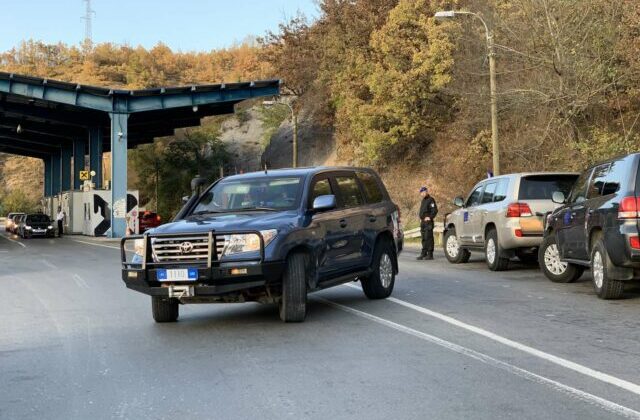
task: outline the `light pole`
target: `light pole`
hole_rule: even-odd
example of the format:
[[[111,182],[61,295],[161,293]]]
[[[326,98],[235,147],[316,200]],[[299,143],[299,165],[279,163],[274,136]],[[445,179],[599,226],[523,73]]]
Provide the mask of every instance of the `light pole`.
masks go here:
[[[500,175],[499,139],[498,136],[497,95],[496,82],[495,59],[493,34],[484,20],[480,15],[472,12],[464,11],[456,11],[451,10],[447,11],[437,11],[434,16],[437,20],[453,19],[458,15],[470,15],[480,20],[485,28],[489,60],[490,82],[491,121],[492,133],[493,167],[493,172],[494,176]]]
[[[269,101],[263,101],[263,106],[267,106],[283,105],[288,107],[291,113],[291,117],[293,126],[293,146],[292,167],[295,168],[297,167],[298,155],[297,151],[298,147],[298,125],[297,116],[295,112],[293,107],[288,103],[284,102],[280,102],[273,100]]]

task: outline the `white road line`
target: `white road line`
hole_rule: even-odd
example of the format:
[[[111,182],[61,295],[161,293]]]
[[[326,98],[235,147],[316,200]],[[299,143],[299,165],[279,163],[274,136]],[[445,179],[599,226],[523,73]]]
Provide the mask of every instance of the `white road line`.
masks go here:
[[[73,277],[73,278],[75,282],[80,288],[89,289],[89,286],[84,279],[79,276],[78,274],[74,274]]]
[[[42,260],[42,261],[44,265],[45,265],[50,268],[55,269],[58,267],[49,261],[45,259]]]
[[[390,301],[421,313],[441,320],[450,324],[477,334],[507,346],[521,351],[555,364],[617,387],[624,389],[637,395],[640,395],[640,385],[605,373],[554,355],[545,352],[499,335],[475,326],[468,324],[454,318],[428,309],[396,298],[390,297],[385,300]],[[349,284],[344,285],[356,289],[360,289],[360,287]]]
[[[27,246],[23,243],[10,238],[4,235],[0,235],[1,236],[9,241],[17,244],[23,247],[23,248],[27,248]]]
[[[314,298],[330,306],[413,336],[474,359],[486,364],[506,371],[522,378],[550,387],[555,390],[587,403],[596,405],[610,412],[632,419],[640,419],[640,412],[581,390],[572,387],[551,379],[499,360],[485,354],[463,346],[444,340],[440,338],[388,320],[365,312],[318,297]]]
[[[120,250],[120,247],[118,246],[113,246],[101,244],[86,241],[76,240],[72,240],[75,242],[96,246],[114,249]]]

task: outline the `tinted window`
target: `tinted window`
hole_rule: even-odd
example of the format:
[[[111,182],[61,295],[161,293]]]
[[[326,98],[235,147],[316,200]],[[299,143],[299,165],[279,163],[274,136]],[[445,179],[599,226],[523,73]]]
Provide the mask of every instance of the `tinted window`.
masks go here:
[[[498,182],[491,182],[486,185],[481,202],[483,204],[494,202],[495,192]]]
[[[508,178],[504,178],[499,180],[497,189],[494,195],[494,202],[498,202],[503,201],[506,197],[509,183],[509,179]]]
[[[466,207],[469,207],[474,206],[479,204],[481,196],[482,190],[484,187],[484,185],[480,185],[482,186],[479,186],[472,192],[468,198],[466,203]]]
[[[357,182],[355,177],[344,176],[340,177],[339,175],[336,179],[337,184],[341,201],[343,207],[354,207],[363,204],[363,199]]]
[[[537,175],[533,176],[526,176],[521,179],[518,200],[545,199],[551,199],[553,192],[559,191],[566,195],[569,193],[577,177],[574,175]]]
[[[605,178],[609,172],[611,164],[603,164],[605,165],[600,165],[594,168],[593,174],[590,181],[587,193],[587,199],[589,199],[601,196],[605,181]]]
[[[48,216],[43,214],[38,214],[40,215],[29,215],[27,218],[26,222],[29,223],[46,223],[50,222],[50,220]]]
[[[357,175],[361,182],[364,188],[366,199],[368,203],[376,203],[380,202],[384,200],[384,195],[381,189],[375,176],[370,173],[362,172],[358,172]]]
[[[573,187],[569,201],[570,203],[574,203],[578,201],[584,201],[588,180],[589,182],[589,177],[591,173],[591,170],[588,170],[580,175]]]
[[[605,178],[602,193],[602,195],[606,195],[613,194],[619,191],[622,183],[624,183],[633,173],[630,160],[620,160],[612,163],[609,172]]]
[[[330,183],[328,179],[322,179],[317,181],[316,181],[312,189],[310,200],[310,205],[312,205],[314,200],[319,196],[325,195],[329,195],[333,194]]]

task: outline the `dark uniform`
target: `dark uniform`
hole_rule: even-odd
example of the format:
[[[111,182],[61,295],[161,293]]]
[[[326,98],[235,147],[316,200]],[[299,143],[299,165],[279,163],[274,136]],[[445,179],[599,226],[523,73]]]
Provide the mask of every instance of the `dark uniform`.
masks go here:
[[[427,197],[423,198],[420,206],[419,215],[421,222],[422,251],[420,257],[427,259],[433,259],[434,243],[434,235],[433,237],[434,221],[438,211],[437,204],[432,196],[428,195]],[[430,221],[425,221],[425,217],[429,217]]]

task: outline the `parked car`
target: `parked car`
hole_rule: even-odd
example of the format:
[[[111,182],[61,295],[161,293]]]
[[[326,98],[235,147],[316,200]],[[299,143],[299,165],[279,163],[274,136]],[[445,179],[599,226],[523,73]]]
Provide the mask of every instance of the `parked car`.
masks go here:
[[[456,197],[454,203],[459,209],[445,216],[445,228],[443,238],[443,245],[446,258],[453,264],[468,262],[471,251],[480,251],[485,253],[488,267],[494,271],[507,270],[510,258],[517,256],[522,262],[535,262],[537,258],[537,250],[543,238],[543,223],[544,215],[559,205],[552,201],[552,192],[559,191],[568,193],[579,174],[567,173],[519,173],[488,178],[476,184],[466,198]]]
[[[554,201],[564,204],[548,216],[545,231],[545,238],[539,252],[541,269],[550,280],[556,282],[571,282],[577,280],[586,268],[591,268],[594,288],[598,297],[605,299],[614,299],[622,297],[625,282],[639,278],[640,268],[640,173],[638,169],[640,162],[640,153],[635,153],[594,165],[582,173],[569,194],[558,193],[554,194]]]
[[[5,231],[8,232],[15,233],[16,223],[16,219],[20,216],[24,215],[24,213],[16,212],[10,212],[12,213],[8,213],[5,224]]]
[[[139,223],[139,233],[143,233],[150,229],[157,227],[161,224],[161,218],[156,212],[145,211],[140,214]]]
[[[37,236],[50,237],[55,237],[55,232],[53,223],[47,214],[37,213],[35,214],[22,215],[18,227],[18,234],[25,239]]]
[[[157,322],[172,322],[178,319],[180,303],[246,302],[253,301],[278,303],[281,320],[288,322],[303,322],[307,312],[307,293],[349,282],[359,280],[366,296],[371,299],[387,298],[392,292],[398,268],[398,257],[403,245],[398,208],[391,200],[378,175],[370,169],[348,168],[306,168],[259,172],[233,176],[219,180],[201,194],[194,194],[172,222],[150,230],[143,236],[123,238],[122,243],[123,266],[122,277],[127,287],[152,296],[152,315]],[[135,240],[133,257],[129,260],[126,241]]]

